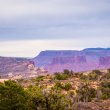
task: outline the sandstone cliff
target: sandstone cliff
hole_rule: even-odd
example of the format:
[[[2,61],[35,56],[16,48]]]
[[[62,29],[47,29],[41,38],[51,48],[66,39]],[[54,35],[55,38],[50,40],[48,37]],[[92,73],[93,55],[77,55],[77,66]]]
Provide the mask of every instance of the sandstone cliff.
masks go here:
[[[52,50],[46,51],[42,51],[38,56],[33,59],[33,62],[34,60],[36,66],[45,68],[46,69],[50,72],[54,72],[63,71],[65,69],[73,70],[75,72],[85,71],[97,69],[103,69],[110,68],[110,48],[88,48],[80,51],[68,50],[63,50],[59,51],[61,50],[56,51],[58,50],[52,51],[54,50],[50,51]]]

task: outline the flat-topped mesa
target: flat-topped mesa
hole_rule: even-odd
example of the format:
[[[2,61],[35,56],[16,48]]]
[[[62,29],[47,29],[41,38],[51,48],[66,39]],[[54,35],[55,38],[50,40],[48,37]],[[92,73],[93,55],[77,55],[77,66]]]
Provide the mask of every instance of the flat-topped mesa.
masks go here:
[[[51,50],[39,52],[41,53],[36,57],[32,60],[34,61],[36,66],[45,68],[46,69],[50,72],[54,72],[63,71],[65,69],[67,69],[72,70],[76,72],[92,70],[97,69],[103,69],[110,68],[110,48],[87,48],[85,49],[80,51],[74,50]]]

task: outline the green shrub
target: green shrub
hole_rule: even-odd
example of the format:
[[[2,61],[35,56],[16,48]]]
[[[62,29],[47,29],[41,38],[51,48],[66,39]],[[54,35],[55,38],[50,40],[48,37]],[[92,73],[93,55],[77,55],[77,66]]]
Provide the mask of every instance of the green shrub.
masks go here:
[[[93,97],[94,99],[96,95],[96,90],[93,88],[89,86],[91,85],[87,84],[84,84],[80,85],[79,89],[77,91],[78,96],[80,97],[80,101],[87,102],[88,102],[92,101]]]
[[[73,86],[69,83],[67,83],[63,85],[63,89],[67,90],[67,91],[71,89],[72,87]]]
[[[101,82],[100,86],[102,94],[102,99],[106,99],[110,98],[110,81],[106,80],[103,80],[105,81]]]
[[[10,81],[6,81],[2,84],[0,84],[0,110],[27,110],[29,109],[28,105],[27,101],[28,102],[27,98],[28,100],[28,95],[21,86],[14,81],[8,80]]]
[[[67,91],[71,89],[72,87],[73,86],[69,83],[61,84],[63,83],[58,82],[55,84],[55,88],[59,89],[57,88],[59,88]]]
[[[61,73],[55,73],[55,74],[54,78],[58,80],[66,80],[70,77],[69,76],[68,74],[62,74],[64,73],[60,74]]]
[[[109,73],[110,75],[110,69],[107,69],[107,73]]]
[[[35,80],[39,82],[44,80],[44,76],[38,76]]]
[[[101,82],[101,86],[105,88],[110,88],[110,81],[108,80],[103,80],[105,81]]]
[[[63,73],[66,74],[70,74],[70,71],[67,69],[65,69]]]
[[[97,73],[95,74],[101,75],[101,71],[99,70],[93,70],[92,73]]]
[[[91,80],[97,80],[98,78],[98,74],[94,72],[92,74],[91,72],[88,76],[90,81]]]
[[[80,79],[83,80],[88,80],[88,78],[89,80],[88,75],[80,75]]]
[[[63,85],[59,82],[57,82],[54,87],[57,89],[60,89],[58,88],[62,89]]]

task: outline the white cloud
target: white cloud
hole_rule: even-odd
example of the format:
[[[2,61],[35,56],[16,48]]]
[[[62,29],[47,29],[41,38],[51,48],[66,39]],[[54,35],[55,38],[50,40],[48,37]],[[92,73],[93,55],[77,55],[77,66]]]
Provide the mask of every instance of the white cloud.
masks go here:
[[[0,40],[15,40],[42,39],[40,43],[38,43],[39,40],[31,44],[29,42],[30,46],[29,49],[23,49],[22,47],[23,52],[25,50],[27,50],[27,54],[29,51],[33,51],[35,52],[37,50],[38,44],[41,49],[38,48],[38,50],[44,49],[49,49],[49,47],[45,46],[42,47],[40,44],[44,44],[42,42],[47,43],[47,45],[50,44],[48,40],[44,41],[44,39],[51,39],[51,40],[58,39],[70,39],[68,45],[64,43],[63,42],[61,50],[63,47],[68,49],[69,44],[75,47],[81,48],[80,47],[86,44],[83,42],[90,39],[94,42],[98,41],[97,39],[101,40],[100,41],[100,45],[96,43],[94,44],[96,45],[89,45],[89,43],[88,42],[86,46],[97,46],[97,45],[102,46],[109,46],[109,43],[105,43],[109,41],[110,41],[110,13],[110,1],[108,0],[0,0]],[[24,57],[26,54],[24,53],[20,50],[21,48],[16,45],[17,46],[8,48],[4,46],[0,47],[1,48],[5,48],[2,52],[6,50],[10,52],[10,55],[16,55],[16,54],[11,54],[14,52],[15,48],[16,47],[19,51],[18,54],[16,50],[17,56],[20,52],[20,57],[22,52]],[[73,39],[76,41],[77,39],[77,46],[72,40],[72,42],[70,41]],[[21,41],[14,41],[18,43],[19,45]],[[10,43],[14,45],[11,41]],[[24,42],[20,44],[24,45],[23,44]],[[26,40],[26,44],[28,44],[27,42]],[[74,45],[71,43],[73,42],[74,44]],[[32,55],[28,55],[26,56],[30,56]],[[55,47],[51,48],[54,49]]]
[[[0,0],[0,19],[3,20],[11,20],[11,21],[22,18],[26,18],[31,16],[35,16],[39,17],[51,16],[55,17],[56,16],[62,16],[64,17],[70,15],[74,16],[78,16],[96,13],[96,14],[102,11],[110,9],[109,6],[108,2],[105,2],[108,0],[90,0],[92,1],[84,0],[30,0]]]

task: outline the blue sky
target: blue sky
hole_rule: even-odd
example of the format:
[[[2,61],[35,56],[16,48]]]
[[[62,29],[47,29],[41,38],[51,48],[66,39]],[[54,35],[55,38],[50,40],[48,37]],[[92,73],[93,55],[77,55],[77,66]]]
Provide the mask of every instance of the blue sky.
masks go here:
[[[110,47],[110,0],[0,0],[0,56],[14,56],[33,57],[37,55],[41,50],[64,49],[73,49],[71,50],[78,49],[82,49],[88,47]]]

